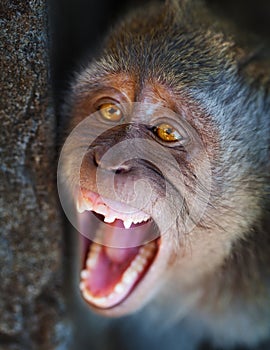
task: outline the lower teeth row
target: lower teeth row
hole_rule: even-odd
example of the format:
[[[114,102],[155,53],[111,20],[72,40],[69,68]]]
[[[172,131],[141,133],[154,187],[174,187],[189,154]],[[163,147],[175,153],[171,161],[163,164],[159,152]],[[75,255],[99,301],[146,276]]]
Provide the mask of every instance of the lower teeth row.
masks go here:
[[[81,272],[81,279],[80,288],[86,300],[90,301],[97,305],[101,305],[109,299],[113,299],[116,295],[122,294],[129,291],[130,287],[134,284],[138,277],[138,276],[143,270],[147,264],[155,249],[155,243],[151,242],[145,246],[141,247],[138,254],[127,269],[123,274],[120,282],[115,285],[114,289],[108,296],[100,298],[94,297],[86,287],[86,280],[90,275],[92,270],[95,266],[99,254],[102,248],[102,246],[95,243],[91,244],[91,250],[88,255],[88,258],[86,264],[87,268]]]

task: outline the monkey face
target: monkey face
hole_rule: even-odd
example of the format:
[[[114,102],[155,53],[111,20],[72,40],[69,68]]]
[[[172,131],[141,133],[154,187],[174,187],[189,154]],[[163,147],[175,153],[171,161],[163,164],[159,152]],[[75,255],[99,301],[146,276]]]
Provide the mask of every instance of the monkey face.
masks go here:
[[[106,74],[97,78],[94,73],[92,78],[84,74],[80,76],[73,95],[70,127],[74,127],[62,150],[59,166],[59,183],[63,184],[60,193],[65,193],[62,204],[70,220],[83,236],[81,283],[80,287],[84,298],[91,306],[108,315],[118,315],[131,312],[141,307],[156,295],[169,290],[177,297],[181,296],[185,304],[199,300],[202,282],[223,262],[235,240],[249,224],[253,214],[241,221],[239,217],[246,210],[251,211],[247,193],[241,195],[242,188],[236,190],[227,202],[226,192],[222,193],[226,184],[219,181],[223,154],[220,145],[220,132],[213,123],[213,119],[189,96],[185,89],[176,92],[167,86],[146,78],[142,87],[128,74]],[[233,209],[234,217],[230,216]]]
[[[136,20],[129,22],[130,29],[122,26],[109,43],[102,57],[80,74],[74,84],[69,103],[69,126],[72,131],[62,150],[58,170],[61,202],[72,223],[85,238],[82,251],[81,291],[84,298],[91,306],[108,315],[118,315],[135,311],[164,290],[171,293],[184,304],[199,304],[213,289],[208,281],[210,276],[220,267],[228,256],[235,241],[247,231],[259,211],[258,201],[249,189],[250,181],[241,181],[246,175],[249,163],[246,135],[237,136],[232,100],[231,96],[212,97],[213,88],[223,89],[217,82],[221,81],[226,94],[226,78],[233,76],[235,70],[234,53],[224,57],[233,46],[220,37],[207,35],[198,41],[196,35],[181,27],[180,36],[173,26],[167,36],[166,50],[153,56],[160,44],[164,31],[172,22],[170,18],[163,23],[154,14],[152,19],[145,18],[141,26]],[[148,30],[150,19],[156,29],[149,38]],[[196,44],[199,58],[192,62],[193,51]],[[237,102],[244,105],[244,97]],[[132,41],[129,34],[134,31]]]
[[[168,283],[165,272],[173,270],[186,254],[187,242],[196,231],[200,241],[199,232],[207,230],[212,177],[210,159],[202,138],[188,120],[184,108],[173,109],[173,104],[167,104],[159,98],[163,87],[157,92],[158,83],[154,87],[149,84],[144,91],[140,102],[132,102],[130,90],[103,89],[81,100],[74,110],[77,125],[68,138],[62,150],[59,166],[60,182],[65,184],[60,192],[70,193],[70,199],[62,199],[62,203],[72,222],[84,237],[82,253],[82,267],[80,287],[84,298],[90,305],[108,314],[120,314],[133,311],[143,305]],[[68,201],[76,207],[76,216],[72,205],[67,208]]]
[[[66,141],[61,154],[58,172],[62,204],[70,220],[84,238],[82,246],[82,266],[80,287],[84,299],[97,310],[107,315],[119,315],[131,312],[141,307],[155,296],[168,289],[177,296],[182,295],[185,305],[190,297],[194,303],[202,296],[198,292],[201,281],[211,274],[229,252],[233,242],[239,234],[239,220],[234,221],[226,212],[222,196],[216,196],[220,187],[217,174],[216,162],[221,160],[214,126],[209,137],[210,122],[205,113],[182,92],[181,98],[157,83],[147,83],[134,103],[133,79],[126,76],[107,76],[103,85],[96,90],[80,94],[73,102],[72,125],[76,125]],[[233,230],[226,230],[228,223]],[[243,211],[241,202],[239,208]]]
[[[254,62],[257,50],[251,49],[224,31],[227,25],[218,29],[216,21],[204,11],[196,1],[168,1],[162,6],[154,6],[134,13],[115,28],[108,37],[100,56],[78,74],[65,107],[70,134],[65,143],[60,156],[58,171],[58,187],[62,205],[71,222],[82,235],[80,288],[83,298],[95,310],[108,316],[116,316],[130,313],[153,301],[158,308],[151,308],[176,319],[189,313],[204,324],[219,344],[252,344],[269,335],[269,75],[268,68],[264,77]]]

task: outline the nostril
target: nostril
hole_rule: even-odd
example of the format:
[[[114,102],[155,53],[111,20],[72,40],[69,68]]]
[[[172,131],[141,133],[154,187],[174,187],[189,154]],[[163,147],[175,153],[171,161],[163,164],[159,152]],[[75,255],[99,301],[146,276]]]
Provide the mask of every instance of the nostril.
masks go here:
[[[119,161],[115,164],[113,164],[113,160],[109,161],[102,159],[97,152],[94,152],[93,155],[93,161],[96,167],[99,167],[105,170],[107,170],[115,173],[116,174],[122,174],[130,171],[131,167],[131,165],[125,164],[121,164],[121,162]]]
[[[96,167],[100,166],[101,161],[102,157],[102,155],[100,155],[100,153],[95,150],[94,150],[92,154],[93,158],[93,161]]]
[[[115,165],[106,163],[104,162],[100,162],[98,166],[105,170],[113,172],[116,174],[122,174],[126,173],[130,171],[130,167],[126,165],[122,165],[116,164]]]
[[[115,171],[114,169],[115,173],[116,174],[122,174],[130,171],[131,167],[127,165],[123,165],[119,166]]]
[[[100,166],[99,165],[99,162],[98,157],[97,159],[95,152],[93,155],[93,162],[96,167]]]

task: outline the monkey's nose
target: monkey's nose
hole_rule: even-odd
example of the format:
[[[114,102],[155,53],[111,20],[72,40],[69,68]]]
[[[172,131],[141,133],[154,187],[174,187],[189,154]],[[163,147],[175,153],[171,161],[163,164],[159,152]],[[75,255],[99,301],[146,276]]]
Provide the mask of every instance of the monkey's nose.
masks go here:
[[[119,160],[117,156],[112,159],[108,159],[101,154],[97,151],[93,151],[93,160],[96,167],[100,167],[101,169],[106,170],[112,172],[116,174],[125,173],[129,172],[131,168],[131,164],[127,164],[127,162],[123,163],[122,163],[120,158]]]

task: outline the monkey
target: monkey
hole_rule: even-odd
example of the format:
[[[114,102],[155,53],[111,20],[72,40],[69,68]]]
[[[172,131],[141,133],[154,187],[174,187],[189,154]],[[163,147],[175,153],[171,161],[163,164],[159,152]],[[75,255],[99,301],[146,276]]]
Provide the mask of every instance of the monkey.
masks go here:
[[[73,206],[67,208],[66,200],[61,200],[65,210],[74,225],[82,235],[80,287],[82,297],[93,311],[107,317],[117,318],[142,312],[152,313],[161,320],[168,319],[176,328],[179,320],[184,319],[214,345],[230,349],[236,346],[257,347],[264,341],[269,341],[270,329],[270,194],[269,188],[270,152],[270,70],[268,52],[253,37],[247,38],[233,24],[215,17],[202,2],[195,0],[167,0],[162,4],[152,4],[134,11],[116,25],[104,40],[99,55],[79,71],[72,82],[64,109],[69,136],[62,150],[58,170],[62,193],[66,193]]]

